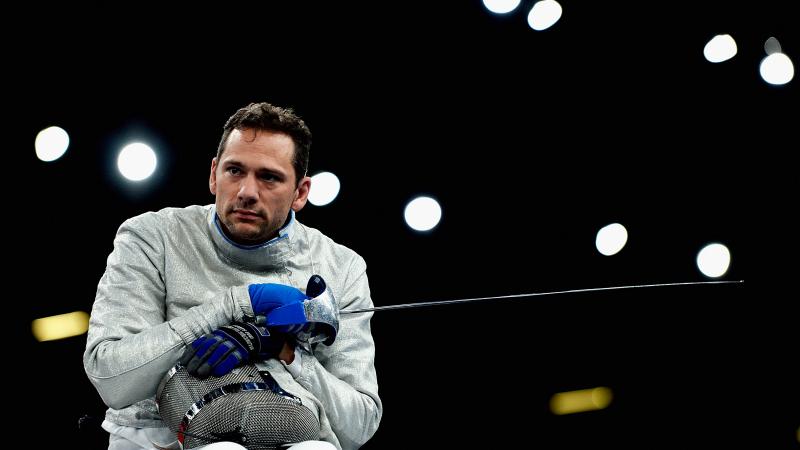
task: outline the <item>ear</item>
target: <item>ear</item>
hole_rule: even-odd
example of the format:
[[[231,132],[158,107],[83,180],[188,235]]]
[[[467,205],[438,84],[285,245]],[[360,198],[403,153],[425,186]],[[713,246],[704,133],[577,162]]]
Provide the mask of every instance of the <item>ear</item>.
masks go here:
[[[216,175],[217,159],[216,157],[212,159],[210,172],[209,183],[210,192],[216,196]]]
[[[295,198],[292,204],[291,208],[296,212],[300,211],[306,204],[311,184],[311,178],[306,175],[300,182],[295,192]]]

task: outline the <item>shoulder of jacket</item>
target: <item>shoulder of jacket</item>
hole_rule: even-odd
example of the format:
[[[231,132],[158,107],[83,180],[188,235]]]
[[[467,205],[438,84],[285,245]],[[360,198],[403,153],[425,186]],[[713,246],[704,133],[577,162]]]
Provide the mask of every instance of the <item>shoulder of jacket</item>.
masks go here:
[[[194,205],[185,208],[169,207],[156,211],[149,211],[130,218],[125,221],[122,226],[140,230],[145,229],[153,230],[162,229],[178,222],[182,222],[187,220],[198,219],[203,223],[208,210],[201,206]]]
[[[354,250],[346,246],[335,241],[330,237],[323,233],[319,230],[308,226],[298,222],[299,233],[302,239],[308,239],[310,248],[313,248],[318,246],[323,248],[326,252],[330,252],[338,261],[347,261],[349,265],[365,265],[364,259]]]

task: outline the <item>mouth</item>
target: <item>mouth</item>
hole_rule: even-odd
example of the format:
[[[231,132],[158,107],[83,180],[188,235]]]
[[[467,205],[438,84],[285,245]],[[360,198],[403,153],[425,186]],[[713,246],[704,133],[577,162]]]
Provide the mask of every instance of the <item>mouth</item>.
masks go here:
[[[232,214],[236,216],[242,220],[258,220],[262,218],[260,214],[255,211],[251,210],[239,209],[233,209]]]

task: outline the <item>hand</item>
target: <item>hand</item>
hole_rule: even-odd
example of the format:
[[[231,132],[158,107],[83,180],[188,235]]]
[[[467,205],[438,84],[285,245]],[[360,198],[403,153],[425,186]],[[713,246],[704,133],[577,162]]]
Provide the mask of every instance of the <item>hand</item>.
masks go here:
[[[334,299],[324,280],[318,275],[313,275],[309,280],[306,291],[307,300],[299,302],[294,302],[281,306],[276,307],[266,315],[266,325],[272,330],[293,335],[296,340],[312,344],[316,342],[323,342],[327,345],[331,345],[335,339],[338,329],[339,313]]]
[[[238,322],[230,325],[221,327],[209,334],[202,336],[193,342],[186,350],[181,358],[180,363],[186,367],[188,373],[201,378],[205,378],[210,375],[218,377],[226,374],[241,364],[252,359],[266,359],[277,356],[284,347],[287,339],[285,334],[268,331],[266,327],[260,327],[250,323]]]
[[[253,310],[256,316],[262,315],[265,316],[275,308],[296,303],[301,303],[309,297],[298,289],[287,285],[270,283],[264,284],[253,284],[249,285],[248,289]]]

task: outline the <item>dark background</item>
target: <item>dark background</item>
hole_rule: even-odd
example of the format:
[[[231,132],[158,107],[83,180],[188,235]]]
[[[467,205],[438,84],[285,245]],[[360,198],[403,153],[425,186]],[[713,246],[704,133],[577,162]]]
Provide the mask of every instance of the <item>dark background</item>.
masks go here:
[[[548,448],[732,448],[747,440],[761,448],[797,448],[798,412],[796,294],[778,287],[796,263],[797,80],[779,88],[765,84],[757,74],[765,40],[774,35],[795,63],[800,55],[796,16],[790,2],[607,3],[563,1],[563,18],[551,29],[536,33],[525,24],[531,0],[505,16],[493,15],[478,2],[374,2],[367,4],[281,6],[247,5],[173,10],[136,4],[85,11],[45,9],[7,16],[7,21],[22,24],[18,32],[5,32],[9,160],[6,221],[11,264],[11,323],[24,351],[9,360],[33,371],[32,393],[11,422],[38,444],[102,449],[107,435],[96,425],[77,430],[79,416],[101,417],[105,408],[81,368],[86,335],[54,342],[36,343],[28,328],[32,319],[78,310],[89,311],[117,228],[127,217],[164,207],[212,203],[206,181],[224,121],[238,108],[254,100],[295,108],[314,132],[310,172],[333,171],[343,186],[336,202],[324,207],[306,206],[298,218],[365,256],[375,305],[629,284],[707,280],[695,267],[696,252],[709,242],[723,242],[732,252],[732,266],[722,280],[748,279],[747,285],[688,287],[574,295],[379,313],[373,319],[384,420],[368,448],[504,447],[515,445]],[[157,175],[136,188],[118,179],[115,152],[131,139],[147,141],[159,154]],[[610,386],[615,396],[608,410],[554,417],[547,407],[552,393],[597,386]],[[443,221],[429,234],[415,234],[402,223],[405,204],[419,194],[432,195],[443,205]],[[68,130],[72,142],[66,155],[50,165],[37,160],[32,147],[36,132],[52,124]],[[593,248],[597,229],[614,221],[626,225],[629,243],[617,256],[604,257]],[[719,65],[706,62],[701,51],[711,36],[732,33],[740,50],[735,58]]]

